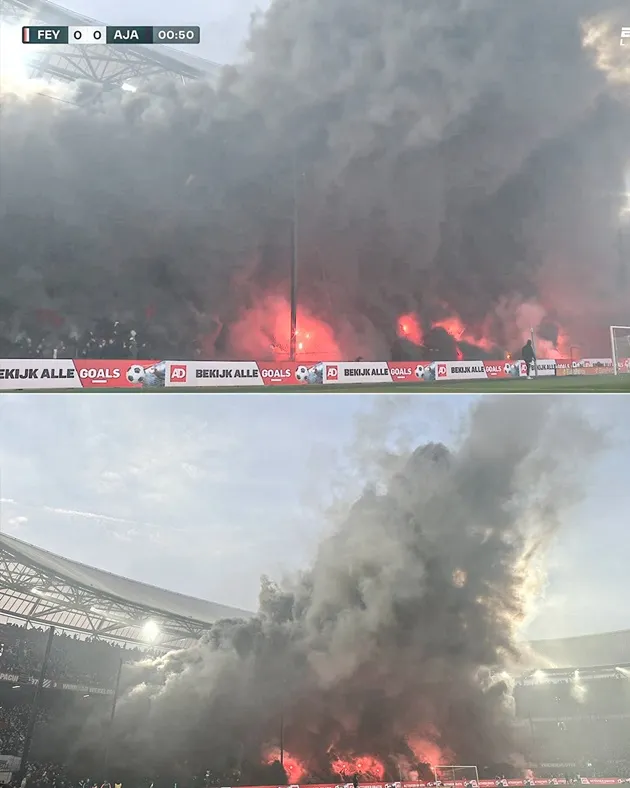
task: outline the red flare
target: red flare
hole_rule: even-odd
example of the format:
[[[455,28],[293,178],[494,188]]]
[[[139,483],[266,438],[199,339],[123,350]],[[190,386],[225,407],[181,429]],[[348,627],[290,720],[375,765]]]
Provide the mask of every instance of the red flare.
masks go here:
[[[290,352],[290,305],[284,297],[267,296],[254,307],[243,313],[241,317],[230,329],[230,336],[235,354],[242,358],[288,360]],[[296,360],[305,364],[340,360],[342,355],[331,327],[304,308],[300,308],[297,316],[296,345]]]
[[[379,782],[384,779],[385,769],[383,765],[379,760],[372,756],[365,755],[363,756],[351,758],[347,757],[342,758],[338,757],[331,762],[331,766],[334,772],[342,779],[346,780],[351,779],[355,773],[362,776]]]
[[[268,765],[273,763],[282,761],[284,769],[287,775],[290,784],[299,784],[306,775],[306,767],[295,757],[285,752],[281,755],[279,748],[274,748],[267,753],[265,761]]]
[[[406,339],[417,345],[423,345],[423,334],[417,317],[413,313],[410,313],[399,316],[398,320],[398,333],[399,337]]]
[[[443,749],[437,744],[429,739],[421,738],[409,738],[408,744],[416,759],[420,763],[429,764],[433,766],[452,762],[454,757],[453,753]],[[437,731],[431,732],[436,735]]]
[[[538,358],[568,358],[580,356],[580,349],[571,345],[571,341],[567,333],[559,328],[557,339],[555,343],[544,339],[536,338],[536,353]]]
[[[488,352],[492,350],[495,346],[494,342],[483,335],[477,335],[466,328],[461,320],[457,315],[444,319],[433,324],[434,328],[442,328],[458,343],[462,342],[468,344],[476,346]],[[461,357],[458,352],[458,358],[463,358]]]

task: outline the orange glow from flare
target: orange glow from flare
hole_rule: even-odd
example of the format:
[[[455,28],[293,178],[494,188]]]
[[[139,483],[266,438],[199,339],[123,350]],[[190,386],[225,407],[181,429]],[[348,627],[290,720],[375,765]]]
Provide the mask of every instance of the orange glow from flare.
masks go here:
[[[453,759],[453,753],[441,749],[435,742],[419,738],[408,740],[408,744],[416,759],[420,763],[430,764],[434,765],[438,764],[451,763]]]
[[[238,356],[257,360],[272,359],[277,361],[288,360],[290,352],[290,305],[284,297],[276,296],[266,296],[258,304],[245,312],[230,330],[231,341]],[[304,308],[300,308],[297,317],[296,346],[296,360],[305,363],[317,363],[321,361],[340,361],[342,355],[331,327]]]
[[[383,780],[385,772],[383,764],[377,759],[371,756],[362,756],[354,758],[335,758],[331,764],[333,771],[343,779],[351,778],[355,773],[379,782]]]
[[[423,345],[423,336],[419,321],[415,315],[411,313],[402,315],[398,319],[398,335],[402,338],[406,339],[417,345]]]
[[[433,328],[442,328],[458,343],[462,342],[476,346],[488,351],[494,347],[494,343],[483,336],[477,337],[467,330],[459,317],[453,316],[437,322],[433,324]],[[397,331],[399,336],[418,345],[424,345],[424,339],[420,323],[416,315],[412,313],[402,314],[398,319]],[[457,358],[461,360],[464,354],[458,347],[457,352]]]
[[[285,751],[282,759],[284,769],[291,784],[299,784],[306,774],[306,768],[299,760]],[[266,763],[270,765],[275,762],[280,762],[281,756],[279,748],[274,748],[267,754]]]
[[[495,343],[484,337],[476,337],[467,330],[460,318],[455,315],[437,322],[432,326],[435,328],[439,327],[443,329],[457,342],[462,342],[476,346],[488,352],[493,349]],[[458,350],[458,358],[461,356]]]
[[[563,358],[580,357],[580,352],[579,348],[571,346],[571,341],[568,335],[561,329],[559,329],[557,340],[555,344],[550,341],[538,338],[535,339],[537,357],[541,359],[546,358]]]

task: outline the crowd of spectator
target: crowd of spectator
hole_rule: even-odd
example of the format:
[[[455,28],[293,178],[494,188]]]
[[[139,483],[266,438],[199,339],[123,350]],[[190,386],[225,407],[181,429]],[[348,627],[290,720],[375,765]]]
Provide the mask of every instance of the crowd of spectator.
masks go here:
[[[205,343],[201,337],[197,337],[193,328],[162,325],[159,321],[140,320],[132,323],[118,320],[98,319],[87,330],[77,330],[66,323],[43,325],[37,319],[14,328],[0,320],[0,358],[152,359],[172,359],[200,357]]]
[[[131,662],[145,656],[150,652],[114,644],[94,638],[84,638],[74,635],[58,632],[54,637],[46,673],[46,679],[73,684],[78,684],[109,689],[113,686],[121,659],[125,662]],[[37,628],[27,628],[10,623],[0,624],[0,673],[37,678],[42,666],[48,632]]]
[[[552,682],[516,687],[515,694],[518,714],[523,717],[556,719],[561,716],[565,717],[591,715],[630,714],[630,678],[619,673],[613,676],[590,680],[574,679],[558,682]]]
[[[24,745],[31,708],[30,703],[9,705],[0,703],[0,753],[4,756],[17,756],[21,755]],[[45,723],[48,719],[47,709],[41,707],[38,712],[37,723]]]
[[[587,770],[592,773],[594,763],[598,769],[602,763],[607,764],[606,771],[610,771],[612,763],[622,772],[613,776],[630,776],[630,719],[587,717],[580,719],[538,722],[532,724],[532,734],[534,738],[534,751],[541,762],[564,762],[580,764],[582,772],[586,775]]]
[[[20,330],[12,334],[0,335],[0,357],[9,358],[69,358],[120,359],[149,358],[153,356],[149,331],[117,321],[99,320],[88,330],[81,332],[63,327],[56,328],[52,327],[43,328],[33,327]]]
[[[614,771],[616,777],[630,777],[630,679],[619,671],[607,677],[582,678],[579,673],[565,681],[543,681],[538,684],[517,687],[515,693],[517,714],[526,721],[531,733],[531,748],[533,758],[540,763],[571,763],[578,764],[583,775],[608,776],[601,773],[602,768],[607,773]]]

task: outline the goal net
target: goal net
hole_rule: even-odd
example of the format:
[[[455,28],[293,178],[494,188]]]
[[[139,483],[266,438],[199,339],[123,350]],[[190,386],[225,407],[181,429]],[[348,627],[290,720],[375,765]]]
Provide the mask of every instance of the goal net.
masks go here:
[[[611,351],[614,373],[617,374],[630,373],[630,326],[610,326]]]
[[[476,788],[479,784],[478,766],[468,765],[437,765],[431,767],[435,778],[436,785],[442,785],[446,787],[453,786],[457,786],[457,788],[465,788],[466,785]]]

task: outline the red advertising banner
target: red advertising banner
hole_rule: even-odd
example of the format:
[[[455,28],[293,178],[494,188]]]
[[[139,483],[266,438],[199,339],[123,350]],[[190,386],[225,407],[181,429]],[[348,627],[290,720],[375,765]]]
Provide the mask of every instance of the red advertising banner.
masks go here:
[[[443,788],[464,788],[468,785],[479,788],[519,788],[559,786],[565,786],[569,783],[563,778],[541,779],[536,778],[527,780],[523,779],[498,780],[462,781],[447,781],[438,783]],[[436,782],[412,782],[370,783],[360,781],[360,788],[435,788]],[[588,786],[630,785],[630,778],[594,778],[580,778],[580,784]],[[352,788],[352,783],[343,783],[338,783],[289,785],[288,788]],[[246,786],[243,788],[283,788],[276,786]]]
[[[196,360],[190,361],[55,359],[0,359],[0,390],[13,391],[28,390],[107,389],[147,389],[164,387],[183,388],[240,388],[291,386],[299,385],[316,386],[335,384],[357,385],[364,384],[428,383],[444,381],[522,378],[528,376],[524,361],[498,360],[413,362],[322,362],[306,365],[297,362],[215,361]],[[539,360],[536,376],[609,375],[614,373],[612,359],[561,359]],[[630,374],[630,358],[620,358],[617,372]]]
[[[487,378],[494,379],[507,379],[523,377],[527,377],[527,366],[525,362],[521,360],[513,361],[509,360],[489,361],[483,360]]]
[[[426,364],[410,363],[406,364],[401,362],[388,362],[389,370],[392,382],[424,382],[431,379],[431,374],[429,370],[430,365]]]
[[[113,388],[141,388],[147,385],[148,379],[159,363],[158,361],[140,360],[135,361],[125,360],[100,360],[78,359],[73,362],[79,379],[83,388],[96,388],[100,389]]]

